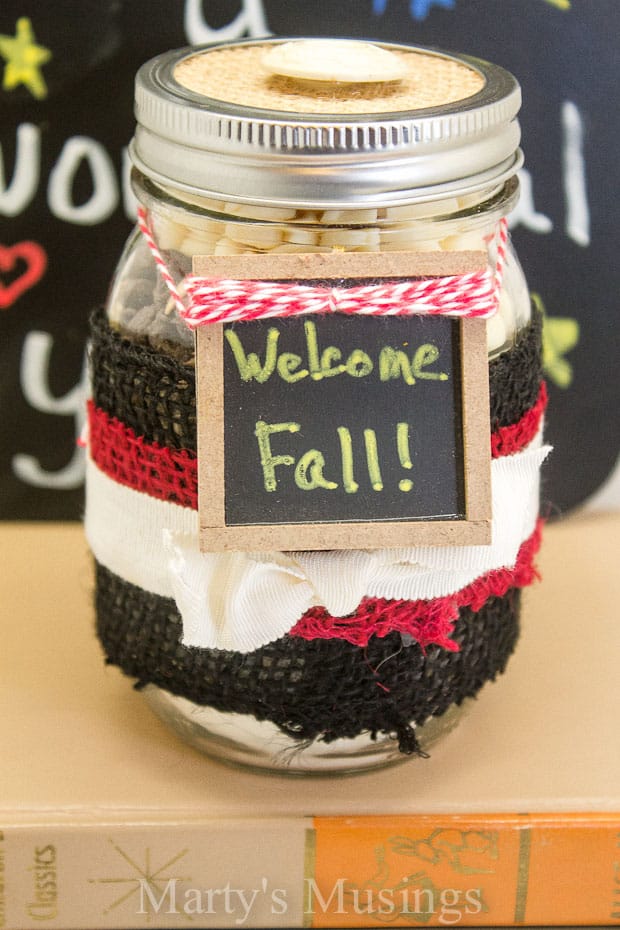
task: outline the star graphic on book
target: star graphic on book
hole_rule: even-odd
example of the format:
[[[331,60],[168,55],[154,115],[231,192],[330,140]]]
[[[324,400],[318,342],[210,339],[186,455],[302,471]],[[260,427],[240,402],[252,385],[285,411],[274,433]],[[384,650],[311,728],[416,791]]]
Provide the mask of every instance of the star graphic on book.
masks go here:
[[[36,43],[30,19],[22,16],[16,23],[16,35],[12,36],[0,34],[0,55],[6,62],[2,87],[7,91],[11,91],[23,83],[36,99],[44,99],[47,95],[47,87],[40,68],[51,59],[52,54],[50,50]]]
[[[89,879],[89,883],[94,884],[117,886],[118,896],[102,911],[106,915],[133,898],[136,906],[136,913],[150,918],[154,902],[162,900],[166,893],[166,888],[169,882],[191,882],[191,877],[167,874],[168,871],[188,853],[187,848],[173,856],[157,868],[151,865],[151,848],[145,847],[142,865],[110,838],[109,843],[129,867],[133,874],[95,879]]]

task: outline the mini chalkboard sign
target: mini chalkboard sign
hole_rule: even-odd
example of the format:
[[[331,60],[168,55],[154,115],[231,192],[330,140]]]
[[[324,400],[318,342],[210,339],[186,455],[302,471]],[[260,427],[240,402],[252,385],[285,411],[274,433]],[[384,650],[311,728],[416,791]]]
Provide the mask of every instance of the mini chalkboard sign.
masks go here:
[[[245,322],[208,323],[197,329],[197,382],[200,536],[203,551],[367,548],[490,543],[490,465],[488,403],[488,372],[484,321],[418,315],[378,316],[334,312]],[[393,279],[458,274],[479,270],[487,262],[485,253],[333,254],[294,255],[262,256],[195,257],[194,273],[220,279],[289,281],[344,286]]]

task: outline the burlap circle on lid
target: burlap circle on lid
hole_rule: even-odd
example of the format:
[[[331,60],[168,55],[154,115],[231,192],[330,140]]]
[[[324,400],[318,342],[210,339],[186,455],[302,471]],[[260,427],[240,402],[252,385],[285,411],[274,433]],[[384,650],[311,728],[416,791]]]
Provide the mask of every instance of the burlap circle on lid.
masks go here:
[[[311,82],[264,73],[261,62],[266,47],[259,44],[208,50],[184,59],[174,69],[174,78],[182,86],[195,93],[223,102],[264,109],[297,113],[345,115],[410,111],[442,106],[468,98],[481,90],[486,82],[481,74],[459,61],[413,50],[391,50],[407,66],[408,76],[399,81],[358,84]]]

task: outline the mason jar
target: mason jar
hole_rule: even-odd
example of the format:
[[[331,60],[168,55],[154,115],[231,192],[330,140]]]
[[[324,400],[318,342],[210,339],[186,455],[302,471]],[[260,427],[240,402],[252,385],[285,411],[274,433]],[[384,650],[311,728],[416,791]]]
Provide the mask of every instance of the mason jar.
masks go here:
[[[140,68],[136,82],[136,132],[131,148],[133,186],[141,216],[125,247],[104,308],[92,319],[86,530],[95,558],[97,629],[107,660],[136,681],[155,711],[189,743],[222,761],[286,773],[349,773],[428,753],[429,747],[455,725],[468,702],[503,671],[518,639],[521,589],[536,576],[533,561],[539,543],[538,476],[547,449],[541,441],[546,394],[541,372],[541,330],[517,256],[502,231],[518,196],[520,90],[514,78],[500,67],[474,58],[413,47],[342,40],[291,40],[277,38],[179,50],[158,57]],[[492,534],[489,545],[418,546],[369,552],[355,545],[355,524],[351,523],[350,550],[305,552],[295,545],[295,525],[285,548],[269,552],[199,552],[197,511],[198,479],[195,334],[179,312],[196,257],[332,253],[462,253],[485,252],[488,269],[497,274],[497,310],[486,321],[490,405]]]

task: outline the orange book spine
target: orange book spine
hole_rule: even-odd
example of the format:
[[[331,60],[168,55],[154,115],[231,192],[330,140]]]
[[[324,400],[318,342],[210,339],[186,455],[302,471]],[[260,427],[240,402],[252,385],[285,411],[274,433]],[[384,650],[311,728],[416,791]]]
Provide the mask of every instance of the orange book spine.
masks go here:
[[[244,818],[198,820],[127,811],[98,815],[50,815],[50,822],[13,815],[0,832],[0,930],[29,930],[46,926],[60,930],[80,930],[193,927],[346,928],[393,926],[505,926],[584,925],[620,926],[620,814],[510,814],[506,815]]]
[[[459,926],[620,925],[620,814],[537,814],[323,818],[315,819],[313,895],[306,927],[376,927],[388,922],[391,926]]]

